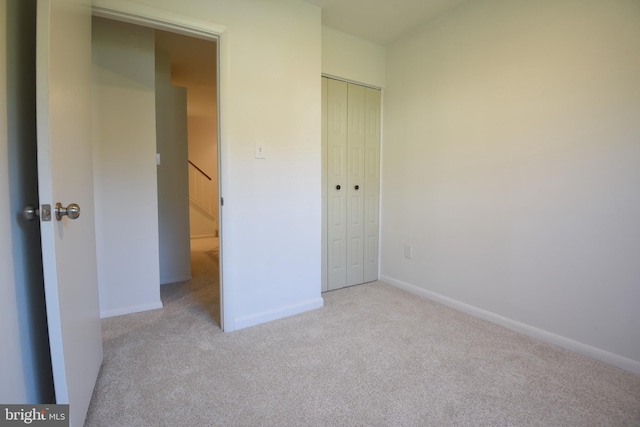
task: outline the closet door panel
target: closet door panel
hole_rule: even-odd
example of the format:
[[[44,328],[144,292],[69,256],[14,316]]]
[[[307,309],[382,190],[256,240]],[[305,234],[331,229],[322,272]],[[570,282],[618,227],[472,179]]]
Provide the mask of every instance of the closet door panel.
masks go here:
[[[366,89],[360,85],[348,84],[348,136],[347,145],[348,149],[347,188],[347,216],[348,220],[347,235],[347,285],[353,285],[363,283],[364,279],[364,213],[365,191],[365,145],[366,123]]]
[[[348,83],[327,79],[327,125],[326,129],[327,145],[327,262],[328,273],[327,280],[329,290],[337,289],[347,285],[347,165],[348,113]]]

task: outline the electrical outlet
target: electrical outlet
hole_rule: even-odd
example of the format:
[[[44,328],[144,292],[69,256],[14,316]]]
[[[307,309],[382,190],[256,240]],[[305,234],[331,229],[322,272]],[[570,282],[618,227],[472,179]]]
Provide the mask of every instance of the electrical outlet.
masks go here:
[[[404,257],[408,259],[412,259],[412,246],[410,245],[406,245],[405,243],[404,248]]]

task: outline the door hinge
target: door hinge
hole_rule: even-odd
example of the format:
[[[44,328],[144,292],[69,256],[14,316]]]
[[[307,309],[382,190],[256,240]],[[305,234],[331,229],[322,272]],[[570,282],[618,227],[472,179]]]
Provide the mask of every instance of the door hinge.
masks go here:
[[[222,196],[220,200],[220,205],[223,206],[224,206],[224,199]]]

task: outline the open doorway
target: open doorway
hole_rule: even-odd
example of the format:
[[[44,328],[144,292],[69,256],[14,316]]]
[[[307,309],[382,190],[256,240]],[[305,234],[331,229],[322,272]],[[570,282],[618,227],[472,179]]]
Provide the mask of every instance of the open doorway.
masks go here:
[[[100,280],[102,315],[107,317],[158,308],[161,295],[171,294],[170,284],[182,284],[187,288],[196,281],[209,287],[206,311],[212,313],[212,320],[222,327],[220,265],[218,238],[218,195],[217,44],[215,38],[202,39],[184,36],[118,20],[93,17],[94,162],[96,166],[96,210],[105,214],[96,215],[98,262],[102,264]],[[205,201],[198,192],[202,189],[189,183],[189,167],[196,167],[208,178],[208,192]],[[207,256],[206,268],[192,268],[191,236],[201,238],[197,250]],[[209,219],[207,233],[190,229],[190,222],[202,226],[202,221],[190,221],[191,212],[197,209]],[[191,206],[189,187],[196,189],[191,199],[199,196],[197,207]],[[113,206],[124,206],[117,215],[111,215]],[[208,278],[192,277],[192,271],[197,274],[206,273]]]
[[[217,81],[217,45],[215,41],[201,39],[161,30],[155,30],[156,80],[156,108],[159,113],[175,100],[168,94],[176,90],[178,103],[184,103],[181,92],[186,96],[186,118],[187,147],[182,146],[172,149],[172,145],[180,144],[177,140],[161,143],[163,139],[172,138],[171,133],[177,127],[171,119],[166,120],[157,115],[157,135],[159,155],[163,149],[173,157],[168,160],[180,170],[161,171],[160,166],[158,171],[161,283],[184,288],[181,292],[191,292],[192,296],[211,313],[214,320],[220,324],[219,258],[218,171]],[[189,256],[191,278],[183,284],[173,284],[176,277],[171,270],[163,271],[163,267],[174,263],[175,257],[171,250],[164,249],[176,240],[184,240],[184,236],[173,236],[172,230],[163,229],[163,216],[173,210],[171,192],[183,193],[186,189],[188,195],[181,194],[188,200]],[[179,230],[186,219],[179,211],[174,222]],[[184,115],[185,104],[178,107],[178,114]],[[185,176],[187,180],[187,186],[175,178]],[[172,86],[163,89],[163,83]],[[186,155],[186,162],[181,157],[182,153]],[[164,293],[169,293],[169,289],[163,289]],[[164,227],[175,225],[170,222]]]
[[[188,162],[190,235],[191,239],[209,239],[218,237],[218,183],[217,126],[216,53],[217,45],[215,41],[205,40],[160,30],[155,30],[156,55],[164,53],[169,56],[171,85],[186,88],[187,98]],[[210,241],[213,245],[216,241]]]

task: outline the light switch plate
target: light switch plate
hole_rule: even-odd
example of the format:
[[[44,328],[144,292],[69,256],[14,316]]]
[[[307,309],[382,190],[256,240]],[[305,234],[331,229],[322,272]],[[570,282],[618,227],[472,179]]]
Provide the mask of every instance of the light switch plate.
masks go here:
[[[255,143],[254,149],[255,159],[266,159],[265,145],[263,141],[256,140]]]

